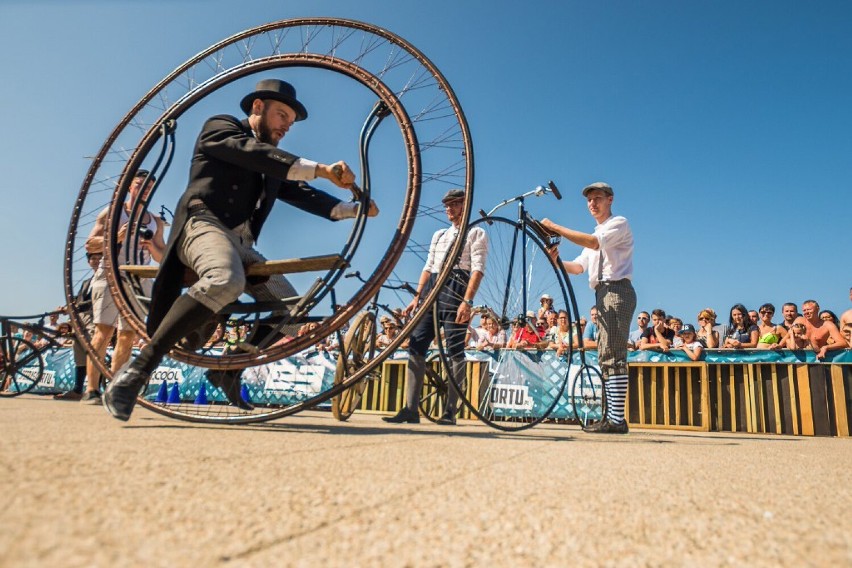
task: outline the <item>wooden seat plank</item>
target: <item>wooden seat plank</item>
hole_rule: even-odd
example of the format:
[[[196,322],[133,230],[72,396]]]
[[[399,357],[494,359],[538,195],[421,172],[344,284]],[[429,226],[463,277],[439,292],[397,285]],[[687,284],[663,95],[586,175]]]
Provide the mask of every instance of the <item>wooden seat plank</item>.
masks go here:
[[[344,262],[341,256],[337,254],[278,260],[269,260],[253,264],[247,266],[246,275],[250,277],[255,276],[269,276],[281,274],[290,274],[317,271],[322,271],[344,266]],[[120,265],[119,269],[123,272],[142,278],[155,278],[159,267],[147,265]]]

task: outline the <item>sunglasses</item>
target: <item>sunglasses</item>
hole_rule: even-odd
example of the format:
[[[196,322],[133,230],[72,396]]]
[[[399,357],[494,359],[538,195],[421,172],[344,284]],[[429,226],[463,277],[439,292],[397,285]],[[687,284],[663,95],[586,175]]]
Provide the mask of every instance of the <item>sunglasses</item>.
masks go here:
[[[774,314],[774,311],[768,310],[762,310],[761,309],[760,314]]]

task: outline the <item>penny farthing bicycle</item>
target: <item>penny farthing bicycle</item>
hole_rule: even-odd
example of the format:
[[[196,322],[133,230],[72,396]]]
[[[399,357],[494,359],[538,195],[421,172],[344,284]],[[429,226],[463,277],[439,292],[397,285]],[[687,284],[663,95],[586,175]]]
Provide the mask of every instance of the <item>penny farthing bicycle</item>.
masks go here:
[[[540,298],[547,293],[554,301],[554,306],[566,310],[568,331],[567,349],[561,358],[570,365],[566,368],[556,363],[546,367],[541,350],[547,347],[544,341],[533,343],[529,349],[518,349],[515,357],[508,357],[506,350],[498,352],[496,362],[478,377],[464,375],[451,367],[446,342],[438,342],[442,376],[446,376],[472,414],[493,428],[505,431],[515,431],[533,427],[549,417],[560,402],[566,403],[575,419],[585,426],[600,418],[604,404],[600,372],[586,362],[585,352],[579,348],[580,366],[572,365],[575,338],[581,343],[572,320],[578,323],[580,315],[572,285],[560,259],[552,261],[547,250],[560,242],[560,238],[548,232],[525,208],[525,199],[551,194],[561,200],[561,195],[553,181],[498,204],[489,212],[480,210],[480,217],[468,225],[468,234],[481,230],[487,237],[489,248],[485,272],[474,301],[474,310],[489,316],[506,332],[506,340],[523,327],[535,334],[536,314]],[[517,202],[517,219],[494,215],[498,210]]]
[[[330,223],[283,205],[274,210],[256,247],[273,260],[246,268],[251,277],[285,274],[301,295],[276,302],[257,302],[245,296],[222,312],[223,321],[237,316],[249,341],[263,325],[278,331],[249,349],[214,351],[176,347],[169,356],[189,372],[191,366],[215,369],[264,369],[306,350],[338,331],[362,309],[384,284],[416,286],[433,232],[446,225],[440,200],[450,187],[466,190],[463,219],[469,219],[474,177],[472,142],[462,110],[450,85],[430,60],[405,40],[383,29],[352,20],[318,18],[279,21],[244,31],[204,50],[173,71],[145,95],[117,125],[91,163],[74,208],[67,237],[64,275],[71,322],[92,356],[91,339],[70,301],[80,282],[91,274],[85,262],[85,243],[98,214],[107,210],[104,268],[109,288],[122,315],[143,339],[149,302],[147,291],[157,268],[139,267],[140,258],[132,254],[146,230],[146,213],[176,203],[185,186],[185,172],[197,134],[206,118],[220,113],[239,114],[237,102],[263,77],[281,77],[297,86],[301,100],[308,102],[310,117],[290,130],[281,148],[328,163],[344,158],[357,172],[360,189],[352,197],[361,204],[356,219]],[[274,390],[274,377],[244,372],[243,386],[248,388],[257,407],[249,412],[220,402],[225,398],[208,384],[179,383],[177,396],[165,401],[155,395],[163,388],[152,380],[140,396],[140,405],[175,418],[206,422],[243,423],[279,418],[324,402],[360,381],[397,348],[422,315],[417,314],[385,350],[336,384],[331,380]],[[128,201],[130,181],[140,168],[158,178],[152,190]],[[381,211],[378,217],[367,220],[365,205],[373,198]],[[193,404],[203,386],[214,404]],[[366,283],[341,278],[345,271],[358,270]],[[454,243],[448,258],[457,258],[462,242]],[[437,297],[438,287],[423,300],[429,306]],[[443,284],[451,270],[449,264],[437,277]],[[316,183],[318,187],[344,198],[341,191]],[[96,360],[102,374],[111,376],[103,361]],[[312,324],[309,333],[295,334],[306,323]],[[400,292],[397,305],[404,306],[410,301]]]

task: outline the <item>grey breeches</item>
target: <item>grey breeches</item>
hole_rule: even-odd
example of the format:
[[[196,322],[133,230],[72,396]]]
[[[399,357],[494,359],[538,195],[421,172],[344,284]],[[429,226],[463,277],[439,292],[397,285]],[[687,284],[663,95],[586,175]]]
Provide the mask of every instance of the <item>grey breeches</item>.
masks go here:
[[[614,375],[627,375],[627,346],[630,326],[637,301],[635,292],[630,280],[625,279],[617,281],[599,284],[595,290],[599,332],[598,351],[599,364],[604,378]]]
[[[208,212],[193,214],[187,221],[177,246],[177,251],[180,261],[196,273],[200,279],[186,291],[194,299],[217,313],[245,292],[260,301],[272,301],[297,295],[293,286],[282,275],[271,276],[267,282],[254,285],[247,283],[244,265],[266,260],[264,256],[252,248],[252,243],[243,243],[237,235],[222,224],[216,216]]]

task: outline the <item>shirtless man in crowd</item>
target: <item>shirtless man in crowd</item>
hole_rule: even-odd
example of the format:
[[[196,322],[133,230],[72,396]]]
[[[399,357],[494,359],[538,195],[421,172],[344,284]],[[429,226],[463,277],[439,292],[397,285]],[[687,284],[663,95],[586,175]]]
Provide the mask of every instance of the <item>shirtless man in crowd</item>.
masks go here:
[[[806,335],[810,343],[811,348],[817,353],[817,358],[821,359],[825,357],[828,351],[832,350],[845,349],[847,345],[846,341],[838,328],[830,321],[822,320],[818,317],[819,311],[819,304],[814,300],[807,300],[802,305],[802,316],[798,318],[795,323],[799,323],[804,325],[806,330]]]
[[[846,341],[849,346],[852,347],[852,309],[849,309],[842,314],[840,320],[840,330]]]

